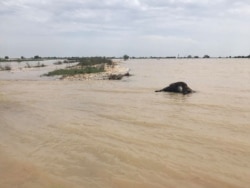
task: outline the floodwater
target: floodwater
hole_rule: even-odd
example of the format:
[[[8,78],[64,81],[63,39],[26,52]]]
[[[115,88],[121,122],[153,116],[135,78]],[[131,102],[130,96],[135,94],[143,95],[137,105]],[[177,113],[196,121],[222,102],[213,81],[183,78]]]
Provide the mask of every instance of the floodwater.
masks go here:
[[[167,188],[235,187],[248,188],[250,183],[250,59],[170,59],[168,60],[130,60],[121,64],[130,67],[132,76],[120,81],[103,81],[97,80],[75,81],[49,80],[34,74],[24,78],[8,79],[8,74],[1,72],[2,76],[0,82],[0,187],[7,188],[69,188]],[[175,81],[184,81],[197,92],[187,95],[163,93],[155,93],[154,90],[160,89]]]

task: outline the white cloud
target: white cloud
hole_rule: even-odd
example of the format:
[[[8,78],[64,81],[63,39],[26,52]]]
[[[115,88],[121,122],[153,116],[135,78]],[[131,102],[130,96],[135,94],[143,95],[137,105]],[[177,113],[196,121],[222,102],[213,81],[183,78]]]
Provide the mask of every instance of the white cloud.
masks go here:
[[[11,51],[11,46],[8,50],[3,47],[9,41],[16,40],[20,43],[28,43],[33,48],[48,49],[48,46],[55,46],[49,50],[44,50],[45,55],[50,52],[48,55],[52,55],[56,44],[60,44],[57,48],[58,56],[68,52],[65,47],[70,44],[75,51],[79,51],[75,46],[80,47],[89,53],[89,49],[97,51],[102,55],[108,54],[119,55],[118,49],[124,51],[133,49],[133,54],[148,55],[152,55],[162,53],[162,55],[174,55],[180,51],[184,53],[193,53],[197,55],[206,51],[215,55],[237,55],[238,50],[230,50],[230,53],[236,54],[226,54],[226,50],[223,51],[215,46],[221,46],[225,43],[224,48],[227,49],[229,44],[225,41],[235,40],[238,44],[234,46],[246,53],[250,47],[244,42],[250,37],[248,24],[250,17],[250,2],[246,0],[235,1],[231,0],[159,0],[155,1],[151,0],[41,0],[37,1],[31,0],[0,0],[0,37],[4,38],[2,44],[0,57],[5,55],[4,53],[11,53],[19,55],[17,49]],[[164,54],[163,48],[171,48],[171,54]],[[96,44],[96,48],[90,48],[85,47],[89,43]],[[113,47],[104,47],[108,41],[112,41]],[[27,55],[30,53],[27,45]],[[117,40],[122,46],[117,45]],[[41,41],[46,40],[46,43]]]
[[[250,4],[240,3],[236,4],[235,5],[235,6],[231,8],[228,9],[228,13],[231,14],[233,15],[231,16],[240,16],[240,17],[249,19],[250,15]]]

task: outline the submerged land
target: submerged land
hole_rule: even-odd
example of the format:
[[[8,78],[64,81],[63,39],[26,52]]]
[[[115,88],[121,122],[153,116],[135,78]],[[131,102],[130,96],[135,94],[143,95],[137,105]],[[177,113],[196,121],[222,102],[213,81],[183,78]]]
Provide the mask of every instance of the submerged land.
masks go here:
[[[84,80],[88,79],[109,80],[120,80],[125,76],[129,76],[129,69],[125,67],[121,66],[119,61],[115,61],[109,58],[103,57],[83,57],[81,58],[54,59],[49,59],[43,58],[35,59],[24,61],[23,59],[19,61],[4,61],[0,63],[0,71],[7,71],[13,73],[34,71],[44,69],[43,73],[39,76],[48,77],[56,77],[62,80]],[[51,63],[44,63],[49,61]]]
[[[58,78],[62,80],[84,80],[88,79],[101,80],[120,80],[125,76],[129,76],[130,69],[121,65],[121,61],[134,60],[163,60],[172,59],[170,60],[187,59],[191,60],[212,59],[214,60],[219,59],[250,59],[250,55],[229,56],[223,57],[210,57],[209,55],[205,55],[201,57],[197,56],[187,55],[189,56],[159,56],[137,57],[125,55],[122,57],[63,57],[41,57],[37,55],[30,58],[25,58],[23,55],[19,58],[10,58],[8,55],[3,58],[0,57],[0,72],[20,73],[21,72],[41,72],[40,76]],[[12,77],[6,76],[10,79]],[[4,76],[0,76],[0,80],[1,78]]]

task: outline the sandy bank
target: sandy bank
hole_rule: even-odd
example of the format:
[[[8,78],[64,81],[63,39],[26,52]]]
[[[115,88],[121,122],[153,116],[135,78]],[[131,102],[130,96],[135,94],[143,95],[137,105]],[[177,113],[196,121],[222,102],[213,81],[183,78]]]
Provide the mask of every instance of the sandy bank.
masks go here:
[[[117,62],[112,65],[105,65],[105,71],[103,72],[97,73],[83,74],[79,74],[72,76],[68,76],[60,78],[63,80],[73,80],[71,81],[78,80],[119,80],[123,78],[121,77],[128,76],[131,74],[129,73],[130,69],[128,68],[120,65]]]

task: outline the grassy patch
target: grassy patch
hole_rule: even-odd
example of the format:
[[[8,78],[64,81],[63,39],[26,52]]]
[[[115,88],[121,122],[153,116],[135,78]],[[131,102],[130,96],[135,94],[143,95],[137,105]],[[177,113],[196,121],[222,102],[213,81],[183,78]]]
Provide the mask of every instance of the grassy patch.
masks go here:
[[[55,76],[59,75],[66,76],[72,76],[78,74],[83,74],[96,73],[103,72],[104,70],[104,66],[94,67],[88,66],[89,67],[79,68],[75,67],[77,68],[64,69],[60,69],[47,73],[46,76]]]
[[[78,74],[83,74],[96,73],[103,72],[105,71],[104,66],[107,65],[111,65],[113,64],[112,60],[108,59],[104,57],[87,57],[83,58],[71,59],[67,60],[70,62],[75,62],[75,61],[79,62],[77,65],[63,69],[59,69],[45,74],[45,76],[55,76],[59,75],[64,76],[72,76]],[[62,64],[62,62],[57,62],[58,64]]]
[[[89,57],[91,58],[85,57],[87,58],[81,58],[80,57],[78,66],[91,66],[99,64],[106,64],[111,65],[113,63],[112,60],[108,59],[104,57]]]

